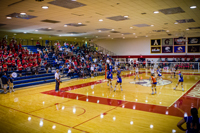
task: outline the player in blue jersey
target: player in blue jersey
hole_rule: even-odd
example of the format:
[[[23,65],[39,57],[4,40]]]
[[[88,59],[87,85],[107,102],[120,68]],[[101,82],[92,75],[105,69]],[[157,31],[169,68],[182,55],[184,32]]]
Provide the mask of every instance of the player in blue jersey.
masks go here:
[[[122,92],[123,91],[122,87],[121,83],[122,84],[121,72],[120,68],[118,68],[117,73],[117,80],[114,91],[116,91],[116,87],[118,84],[119,82],[120,86]]]
[[[175,91],[178,86],[180,82],[181,83],[182,91],[184,91],[183,86],[183,80],[184,82],[183,78],[183,74],[181,72],[180,70],[178,76],[179,79],[177,84],[175,88],[174,89]]]
[[[162,70],[159,66],[157,69],[157,80],[161,80],[163,84],[162,76],[162,72],[161,74]]]
[[[113,88],[112,85],[112,80],[111,82],[112,78],[112,70],[110,68],[107,72],[107,81],[108,79],[107,84],[109,87],[109,81],[112,89]]]
[[[185,131],[187,132],[185,133],[199,133],[200,131],[200,118],[198,116],[198,110],[196,108],[192,108],[191,111],[191,115],[193,116],[188,116],[183,118],[182,120],[178,122],[177,126],[180,130]],[[182,126],[185,122],[186,124],[187,129],[184,129]]]

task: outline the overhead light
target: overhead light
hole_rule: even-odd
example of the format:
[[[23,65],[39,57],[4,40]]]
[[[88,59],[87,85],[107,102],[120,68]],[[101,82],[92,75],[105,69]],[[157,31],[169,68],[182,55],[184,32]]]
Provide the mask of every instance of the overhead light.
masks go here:
[[[191,9],[195,9],[197,7],[195,6],[190,6]]]
[[[61,36],[60,34],[59,36]]]
[[[152,28],[154,25],[151,25]]]
[[[80,25],[83,23],[78,23]]]
[[[37,31],[39,30],[34,30]]]
[[[77,1],[75,0],[70,0],[73,1]]]
[[[155,14],[159,13],[159,11],[154,11]]]
[[[190,29],[185,29],[188,30]]]
[[[122,38],[125,39],[125,37]]]
[[[97,31],[100,32],[101,32],[101,30]]]
[[[103,21],[103,19],[99,19],[99,21]]]
[[[145,36],[148,37],[148,35]]]
[[[48,29],[52,29],[50,26]]]
[[[135,35],[135,33],[132,34]]]
[[[178,22],[173,23],[176,24],[178,24]]]
[[[123,36],[125,34],[120,34]]]
[[[8,19],[12,19],[12,17],[5,17]]]
[[[133,27],[130,27],[131,30]]]
[[[20,13],[20,15],[26,15],[26,13],[22,13],[24,12]]]
[[[67,27],[66,23],[64,26],[65,27]]]
[[[111,30],[114,31],[114,29]]]
[[[17,35],[15,32],[14,35]]]
[[[24,32],[25,35],[27,32]]]
[[[50,7],[46,6],[42,6],[43,9],[48,9]]]
[[[166,32],[169,32],[169,30],[166,30]]]
[[[134,37],[137,38],[137,36]],[[137,100],[136,99],[136,101],[137,101]]]
[[[128,18],[127,14],[126,16],[125,14],[124,18]]]
[[[110,35],[107,36],[110,37]]]
[[[112,37],[111,39],[113,39]]]

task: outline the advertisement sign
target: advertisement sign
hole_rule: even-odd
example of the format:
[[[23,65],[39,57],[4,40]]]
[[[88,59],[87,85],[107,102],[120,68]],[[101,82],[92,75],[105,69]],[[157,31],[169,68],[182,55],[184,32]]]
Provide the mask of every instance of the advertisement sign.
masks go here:
[[[151,53],[161,53],[161,47],[151,47]]]
[[[188,44],[200,44],[200,37],[188,37]]]
[[[200,45],[196,46],[188,46],[188,53],[200,53]]]
[[[162,45],[165,46],[172,46],[173,44],[173,38],[165,38],[163,39],[162,40]]]
[[[174,53],[185,53],[185,46],[174,46]]]
[[[162,53],[173,53],[173,46],[163,46],[162,49]]]
[[[160,46],[161,44],[161,39],[152,39],[151,42],[151,46]]]
[[[174,45],[185,45],[186,43],[186,38],[184,37],[182,38],[174,38]]]

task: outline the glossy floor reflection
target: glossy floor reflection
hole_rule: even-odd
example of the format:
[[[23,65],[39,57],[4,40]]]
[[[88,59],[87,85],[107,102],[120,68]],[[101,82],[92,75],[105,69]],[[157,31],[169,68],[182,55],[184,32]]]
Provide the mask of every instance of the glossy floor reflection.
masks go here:
[[[54,83],[36,87],[26,89],[18,90],[14,93],[10,93],[5,95],[1,94],[0,99],[0,113],[2,114],[0,117],[0,127],[3,132],[15,132],[19,133],[26,132],[64,132],[68,133],[81,132],[107,132],[111,133],[122,132],[149,132],[156,133],[167,132],[165,133],[174,132],[181,132],[176,126],[177,122],[185,115],[190,115],[189,111],[191,107],[195,107],[199,108],[199,100],[200,96],[198,94],[200,86],[200,75],[184,75],[184,92],[182,92],[180,86],[174,92],[173,87],[177,84],[177,79],[171,78],[169,74],[163,74],[163,78],[167,81],[166,82],[157,87],[157,95],[150,95],[151,91],[151,87],[148,86],[149,73],[140,73],[140,82],[137,78],[134,82],[134,76],[129,73],[131,72],[123,72],[123,91],[121,92],[119,88],[115,93],[109,86],[108,87],[104,76],[86,79],[77,79],[62,83],[60,88],[61,91],[57,93],[54,91],[55,85]],[[117,81],[114,77],[113,84]]]

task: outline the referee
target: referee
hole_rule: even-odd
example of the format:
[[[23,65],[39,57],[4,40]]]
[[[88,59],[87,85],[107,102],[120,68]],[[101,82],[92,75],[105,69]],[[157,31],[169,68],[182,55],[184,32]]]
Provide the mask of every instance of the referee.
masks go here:
[[[59,87],[60,79],[59,70],[57,68],[55,75],[55,79],[56,83],[55,90],[57,93],[59,91]]]

